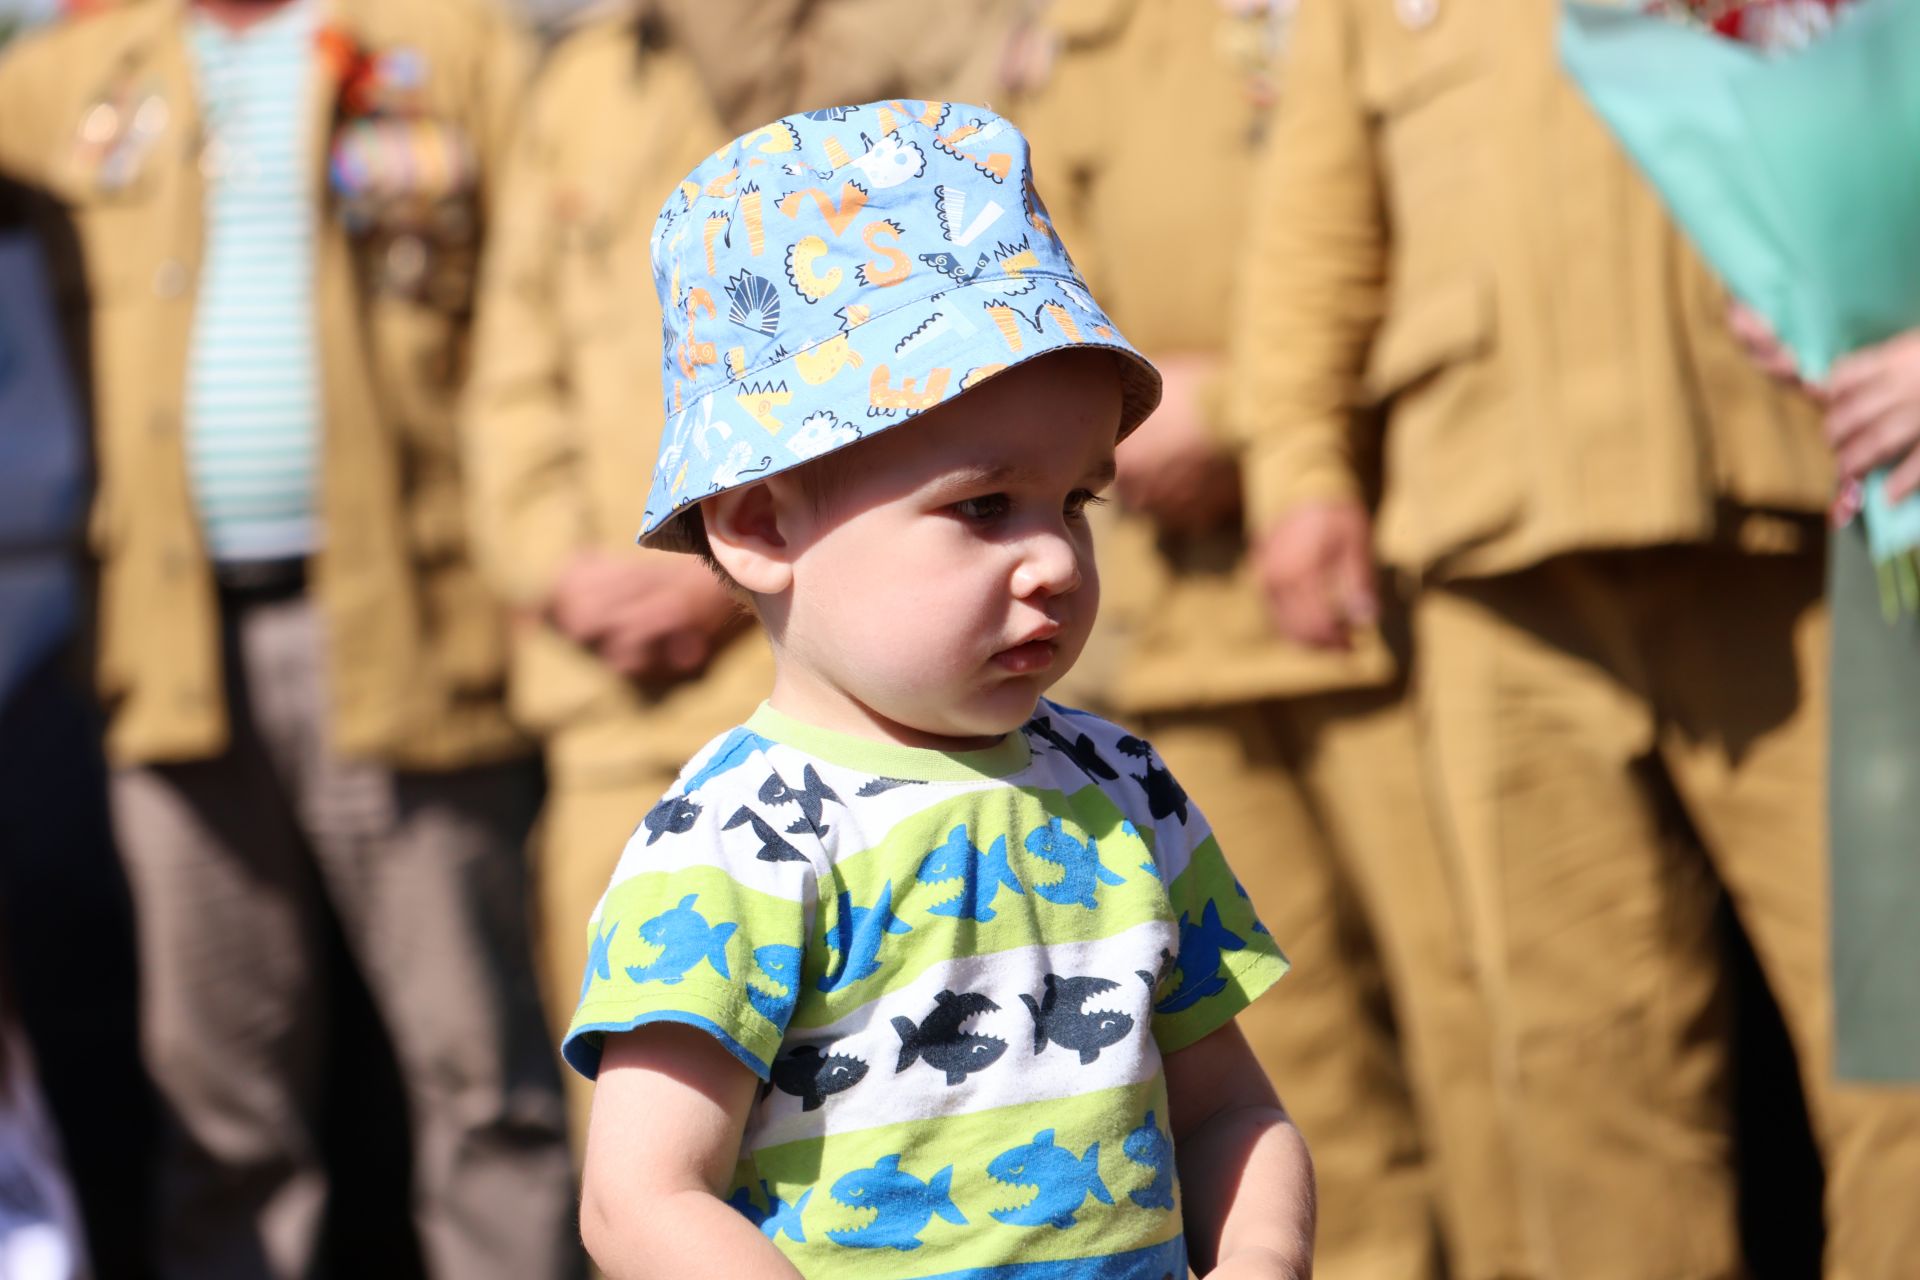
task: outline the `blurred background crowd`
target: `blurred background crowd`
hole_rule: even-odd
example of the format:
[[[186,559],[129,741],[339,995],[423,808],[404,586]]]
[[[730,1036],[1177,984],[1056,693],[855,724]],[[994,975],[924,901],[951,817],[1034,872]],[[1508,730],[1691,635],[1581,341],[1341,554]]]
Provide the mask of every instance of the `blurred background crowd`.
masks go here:
[[[135,0],[131,0],[0,7],[0,412],[0,1277],[562,1276],[580,1273],[572,1184],[589,1091],[554,1056],[587,960],[586,922],[628,834],[693,750],[764,697],[772,667],[758,632],[700,563],[632,545],[661,423],[660,325],[647,239],[659,205],[702,155],[785,112],[891,98],[990,103],[1030,134],[1043,199],[1095,293],[1167,380],[1161,410],[1122,450],[1116,502],[1101,513],[1102,630],[1059,696],[1149,734],[1219,832],[1295,972],[1243,1021],[1315,1153],[1322,1280],[1693,1280],[1920,1276],[1920,1087],[1835,1078],[1827,905],[1825,515],[1836,477],[1814,399],[1756,363],[1728,323],[1728,300],[1558,67],[1550,0],[1266,0]],[[867,271],[924,269],[853,223],[845,186],[873,139],[848,136],[845,173],[742,192],[747,227],[815,199]],[[708,299],[698,327],[722,357],[750,299]],[[767,128],[743,145],[777,155],[787,136]]]

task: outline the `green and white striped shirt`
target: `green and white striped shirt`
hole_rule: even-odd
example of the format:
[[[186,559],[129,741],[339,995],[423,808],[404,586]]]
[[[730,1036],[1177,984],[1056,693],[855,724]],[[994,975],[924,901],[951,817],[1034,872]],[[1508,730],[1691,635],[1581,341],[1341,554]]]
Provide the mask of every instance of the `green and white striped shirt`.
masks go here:
[[[205,248],[187,376],[188,466],[209,553],[218,562],[303,556],[317,547],[316,476],[321,413],[312,279],[317,157],[309,155],[306,106],[315,45],[315,0],[292,0],[282,10],[237,34],[196,13],[191,19],[191,43],[209,135]]]
[[[563,1053],[579,1071],[597,1073],[603,1036],[662,1021],[704,1029],[768,1084],[748,1123],[729,1198],[809,1277],[995,1280],[1155,1280],[1188,1274],[1162,1057],[1221,1028],[1284,973],[1287,964],[1232,874],[1206,822],[1148,744],[1103,720],[1044,701],[1026,727],[987,751],[953,754],[891,746],[808,727],[768,708],[702,751],[635,832],[591,925],[589,965]]]

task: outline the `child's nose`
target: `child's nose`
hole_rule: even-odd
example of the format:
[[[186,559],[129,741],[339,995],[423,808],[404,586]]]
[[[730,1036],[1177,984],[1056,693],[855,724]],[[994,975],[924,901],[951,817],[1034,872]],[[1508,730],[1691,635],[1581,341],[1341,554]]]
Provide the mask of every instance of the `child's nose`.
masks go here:
[[[1079,551],[1072,541],[1059,533],[1050,532],[1032,537],[1014,577],[1014,590],[1017,598],[1063,595],[1076,590],[1083,584]]]

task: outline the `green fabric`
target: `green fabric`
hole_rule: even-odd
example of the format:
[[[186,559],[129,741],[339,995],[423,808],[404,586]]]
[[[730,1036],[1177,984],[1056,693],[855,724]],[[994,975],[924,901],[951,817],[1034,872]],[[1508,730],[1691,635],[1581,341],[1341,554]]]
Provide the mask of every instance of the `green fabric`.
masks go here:
[[[1920,893],[1920,840],[1911,806],[1920,801],[1920,621],[1907,614],[1890,626],[1880,618],[1877,577],[1864,539],[1856,528],[1832,538],[1829,588],[1834,620],[1831,786],[1833,928],[1832,951],[1836,1033],[1836,1074],[1845,1080],[1899,1082],[1920,1081]]]

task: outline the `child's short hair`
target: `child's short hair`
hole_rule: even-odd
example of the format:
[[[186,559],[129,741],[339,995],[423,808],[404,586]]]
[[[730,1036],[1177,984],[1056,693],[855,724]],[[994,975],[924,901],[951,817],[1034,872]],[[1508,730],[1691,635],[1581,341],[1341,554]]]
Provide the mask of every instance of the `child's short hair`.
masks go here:
[[[711,554],[696,504],[715,493],[792,469],[919,415],[1011,365],[1052,351],[1089,346],[1116,352],[1123,394],[1122,435],[1142,422],[1159,400],[1160,378],[1093,300],[1060,242],[1033,185],[1028,144],[1013,124],[981,107],[897,101],[798,113],[746,134],[704,160],[670,196],[655,225],[651,248],[664,319],[665,428],[640,538],[648,546]]]

